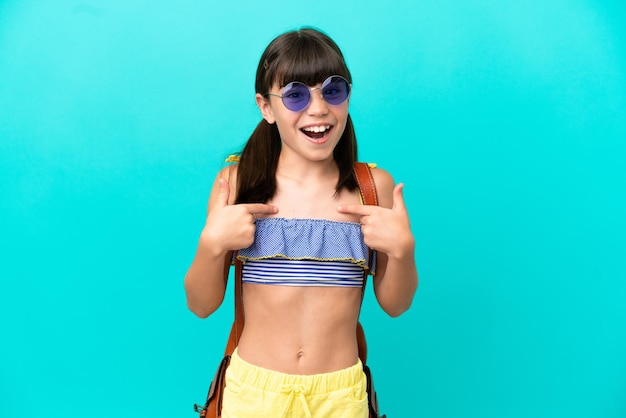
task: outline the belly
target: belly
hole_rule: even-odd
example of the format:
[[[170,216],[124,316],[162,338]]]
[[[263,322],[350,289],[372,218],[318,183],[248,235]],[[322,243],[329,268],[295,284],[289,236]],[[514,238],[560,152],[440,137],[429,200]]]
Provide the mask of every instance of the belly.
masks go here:
[[[356,336],[356,326],[360,309],[361,295],[361,288],[317,287],[297,287],[270,285],[244,284],[244,297],[245,325],[237,352],[243,359],[257,366],[285,373],[306,375],[336,371],[356,364],[358,355]]]

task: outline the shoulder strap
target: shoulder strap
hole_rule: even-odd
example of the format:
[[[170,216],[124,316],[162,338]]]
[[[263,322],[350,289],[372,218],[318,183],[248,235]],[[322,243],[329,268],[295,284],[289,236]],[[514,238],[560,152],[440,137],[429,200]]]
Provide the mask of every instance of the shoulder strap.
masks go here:
[[[239,341],[244,325],[243,295],[242,284],[242,269],[243,265],[241,260],[237,259],[235,252],[235,267],[234,294],[234,301],[235,317],[225,351],[225,356],[230,356],[238,345]]]
[[[378,205],[378,201],[376,189],[370,166],[366,163],[357,162],[354,166],[354,172],[357,183],[359,187],[362,203],[366,205]],[[364,366],[365,366],[367,358],[367,346],[364,331],[360,321],[357,325],[357,337],[359,356]],[[362,296],[361,302],[365,293],[366,283],[367,283],[368,271],[364,271],[363,275]],[[371,267],[373,256],[373,251],[370,247],[368,250],[368,261]]]
[[[360,162],[354,163],[354,171],[356,180],[359,186],[360,193],[363,203],[367,205],[378,205],[378,199],[374,181],[369,164]]]
[[[354,163],[354,172],[357,183],[358,184],[361,198],[363,204],[377,206],[378,204],[378,199],[374,179],[369,164],[360,162]],[[368,260],[371,266],[373,255],[373,251],[370,247],[368,250]],[[364,274],[363,287],[363,293],[364,293],[366,284],[367,274],[367,270]]]

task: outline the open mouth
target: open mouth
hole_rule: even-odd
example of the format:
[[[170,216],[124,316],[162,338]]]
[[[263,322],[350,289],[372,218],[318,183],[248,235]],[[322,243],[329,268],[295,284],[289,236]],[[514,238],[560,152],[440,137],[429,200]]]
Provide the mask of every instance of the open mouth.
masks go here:
[[[325,136],[334,128],[330,125],[322,125],[320,126],[314,126],[302,128],[301,131],[308,137],[312,139],[317,140],[321,139]]]

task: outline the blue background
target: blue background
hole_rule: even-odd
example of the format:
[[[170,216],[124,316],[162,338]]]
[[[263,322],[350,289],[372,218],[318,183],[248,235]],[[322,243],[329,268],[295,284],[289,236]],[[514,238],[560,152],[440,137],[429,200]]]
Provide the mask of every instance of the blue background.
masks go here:
[[[385,317],[368,288],[363,314],[381,407],[391,417],[626,417],[626,208],[624,159],[626,155],[626,8],[621,1],[527,0],[523,2],[426,0],[293,3],[273,1],[2,1],[0,8],[0,417],[31,417],[40,407],[48,417],[194,417],[191,404],[202,401],[223,349],[232,316],[231,296],[216,314],[203,322],[187,311],[182,283],[203,225],[209,188],[225,157],[240,148],[260,118],[254,102],[253,75],[262,50],[274,36],[301,25],[314,25],[328,32],[344,50],[355,81],[351,107],[363,160],[376,162],[406,184],[405,194],[411,215],[421,282],[412,309],[397,320]]]

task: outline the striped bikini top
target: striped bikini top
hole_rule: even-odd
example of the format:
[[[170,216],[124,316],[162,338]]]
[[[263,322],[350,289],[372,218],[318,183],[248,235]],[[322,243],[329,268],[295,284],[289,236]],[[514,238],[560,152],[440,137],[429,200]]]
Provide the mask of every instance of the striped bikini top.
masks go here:
[[[255,242],[249,247],[238,251],[237,258],[243,262],[242,283],[269,284],[291,286],[317,286],[362,287],[364,270],[370,270],[370,275],[375,273],[375,252],[370,263],[367,245],[364,244],[360,224],[351,222],[343,222],[315,219],[260,218],[256,222]]]

